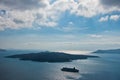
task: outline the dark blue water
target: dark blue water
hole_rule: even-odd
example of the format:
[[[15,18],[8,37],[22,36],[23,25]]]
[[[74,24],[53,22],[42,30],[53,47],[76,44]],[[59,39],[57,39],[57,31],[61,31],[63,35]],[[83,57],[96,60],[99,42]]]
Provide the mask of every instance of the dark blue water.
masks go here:
[[[56,63],[38,62],[27,61],[23,61],[16,59],[8,58],[4,58],[4,56],[9,55],[16,54],[20,54],[32,52],[39,52],[37,51],[11,51],[13,50],[5,52],[0,52],[0,80],[120,80],[120,54],[96,54],[94,55],[98,55],[102,58],[92,58],[84,60],[77,60],[72,62]],[[62,72],[60,69],[65,66],[68,67],[75,67],[79,69],[81,71],[78,73]]]

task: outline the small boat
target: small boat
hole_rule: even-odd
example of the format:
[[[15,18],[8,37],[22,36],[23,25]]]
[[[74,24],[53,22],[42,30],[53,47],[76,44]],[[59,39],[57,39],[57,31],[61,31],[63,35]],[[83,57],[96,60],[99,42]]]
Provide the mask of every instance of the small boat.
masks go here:
[[[61,70],[62,71],[73,72],[79,72],[79,70],[77,69],[74,68],[76,67],[72,68],[63,67]]]

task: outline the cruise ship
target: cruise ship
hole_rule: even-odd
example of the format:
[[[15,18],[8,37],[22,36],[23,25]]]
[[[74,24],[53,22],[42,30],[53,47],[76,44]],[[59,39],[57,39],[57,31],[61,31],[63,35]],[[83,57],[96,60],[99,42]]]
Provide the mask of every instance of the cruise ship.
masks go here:
[[[72,72],[79,72],[79,70],[77,69],[74,68],[76,67],[72,68],[63,67],[61,70],[61,71]]]

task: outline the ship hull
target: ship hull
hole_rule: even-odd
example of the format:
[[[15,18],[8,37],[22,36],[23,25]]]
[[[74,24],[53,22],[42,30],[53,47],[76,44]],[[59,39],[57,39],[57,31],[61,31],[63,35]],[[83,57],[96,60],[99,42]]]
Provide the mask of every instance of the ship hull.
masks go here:
[[[62,68],[61,71],[72,72],[79,72],[79,70],[72,68]]]

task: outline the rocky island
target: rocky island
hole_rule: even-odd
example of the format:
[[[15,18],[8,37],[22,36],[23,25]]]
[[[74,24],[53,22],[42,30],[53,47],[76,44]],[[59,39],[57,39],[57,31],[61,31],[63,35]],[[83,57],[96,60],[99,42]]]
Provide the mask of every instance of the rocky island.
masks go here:
[[[73,60],[82,59],[92,58],[96,58],[99,56],[85,55],[77,55],[69,54],[61,52],[52,52],[46,51],[44,52],[35,53],[23,54],[18,54],[14,55],[6,56],[6,58],[17,58],[21,60],[38,61],[36,62],[69,62]]]
[[[98,50],[92,53],[99,53],[112,54],[120,54],[120,49],[111,49],[107,50]]]
[[[7,50],[3,49],[0,49],[0,52],[5,52]]]

